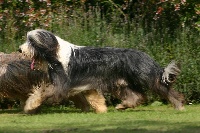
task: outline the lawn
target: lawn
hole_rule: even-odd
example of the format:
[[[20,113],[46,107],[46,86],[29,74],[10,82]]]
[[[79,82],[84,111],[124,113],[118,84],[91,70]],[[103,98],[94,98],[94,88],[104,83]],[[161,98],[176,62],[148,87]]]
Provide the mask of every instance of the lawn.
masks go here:
[[[8,133],[13,132],[24,132],[35,133],[39,132],[48,133],[64,132],[71,133],[88,133],[92,132],[99,133],[126,133],[130,132],[139,133],[145,132],[150,133],[160,132],[169,133],[176,133],[180,132],[189,133],[200,133],[200,105],[187,105],[185,111],[175,111],[172,107],[164,105],[162,106],[148,106],[142,106],[135,109],[130,109],[123,111],[118,111],[111,107],[109,109],[108,113],[102,114],[96,114],[92,112],[86,113],[82,113],[77,109],[66,108],[62,109],[58,108],[53,108],[43,109],[41,113],[36,115],[28,115],[20,113],[16,110],[12,110],[0,111],[0,132]]]

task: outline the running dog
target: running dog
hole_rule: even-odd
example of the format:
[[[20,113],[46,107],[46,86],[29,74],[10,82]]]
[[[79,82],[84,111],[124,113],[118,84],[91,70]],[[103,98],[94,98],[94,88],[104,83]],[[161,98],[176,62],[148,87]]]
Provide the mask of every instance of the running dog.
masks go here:
[[[95,90],[100,93],[109,93],[122,100],[121,104],[117,105],[117,109],[129,108],[133,108],[142,102],[145,96],[145,92],[149,90],[157,94],[161,97],[168,100],[173,105],[176,110],[184,110],[184,96],[180,93],[173,89],[173,85],[180,72],[179,66],[173,61],[164,68],[160,67],[150,56],[143,52],[134,49],[116,48],[108,47],[102,48],[98,47],[78,46],[70,43],[64,40],[50,32],[42,29],[36,29],[27,33],[27,39],[25,43],[20,46],[20,51],[26,56],[32,58],[31,69],[40,69],[46,71],[56,89],[55,94],[61,96],[71,95],[90,90]],[[37,62],[38,66],[33,65]],[[105,110],[101,112],[106,112],[106,108]]]
[[[41,70],[31,70],[30,66],[31,64],[31,60],[27,58],[23,58],[20,53],[14,53],[8,54],[0,53],[0,97],[7,97],[13,99],[19,99],[21,105],[24,109],[25,113],[31,113],[29,114],[37,113],[38,109],[42,103],[46,102],[51,104],[55,102],[59,102],[64,99],[66,98],[64,97],[55,97],[54,92],[55,94],[55,87],[51,83],[47,73]],[[97,102],[95,107],[93,106],[96,112],[101,112],[101,108],[100,104],[102,96],[98,94],[95,90],[89,90],[89,91],[72,96],[67,99],[74,102],[75,106],[82,109],[82,111],[89,111],[90,107],[89,103],[88,103],[87,99],[91,99],[92,96],[94,100],[96,98]]]

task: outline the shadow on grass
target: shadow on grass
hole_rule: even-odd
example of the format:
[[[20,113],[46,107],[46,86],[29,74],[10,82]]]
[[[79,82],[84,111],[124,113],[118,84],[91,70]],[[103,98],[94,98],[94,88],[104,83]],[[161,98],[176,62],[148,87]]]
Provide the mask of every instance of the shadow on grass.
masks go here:
[[[38,112],[38,113],[35,114],[44,114],[59,113],[80,113],[83,112],[79,109],[73,108],[68,108],[64,109],[66,108],[62,108],[56,107],[57,108],[52,107],[48,108],[49,107],[41,107]],[[0,110],[0,114],[5,114],[3,113],[10,114],[24,114],[23,110],[19,109],[3,109],[5,110]],[[92,112],[92,111],[93,110],[89,111]]]
[[[61,107],[63,108],[55,107],[41,107],[37,114],[46,114],[61,113],[82,113],[81,109],[79,109],[72,107],[63,107],[65,108]],[[147,112],[145,111],[150,112],[154,112],[157,110],[151,109],[132,109],[120,110],[116,110],[116,109],[112,107],[111,109],[110,107],[108,111],[111,112]],[[23,110],[19,109],[6,109],[4,110],[0,110],[0,114],[5,114],[3,113],[10,114],[23,114]],[[91,108],[91,110],[89,112],[94,112]],[[85,113],[89,113],[87,112],[85,112]],[[160,111],[162,111],[161,109]],[[165,111],[164,109],[163,111]]]
[[[188,133],[199,133],[200,131],[200,124],[197,124],[196,122],[190,123],[192,122],[175,123],[173,123],[162,121],[158,121],[142,120],[139,120],[135,121],[129,121],[120,123],[112,124],[110,126],[115,128],[106,129],[106,126],[102,124],[101,127],[105,127],[105,129],[98,131],[99,130],[85,129],[82,131],[87,132],[104,133],[142,133],[156,133],[160,132],[167,133],[183,133],[181,132]],[[91,127],[94,128],[98,128],[100,125],[96,125],[98,127],[93,126]],[[77,128],[77,130],[76,133],[78,130]]]
[[[188,133],[199,133],[200,129],[200,125],[196,123],[187,122],[179,123],[173,123],[161,121],[138,120],[136,121],[132,120],[134,121],[120,122],[112,123],[108,124],[110,125],[98,124],[98,121],[92,125],[90,125],[84,126],[84,124],[76,125],[67,124],[65,127],[60,128],[56,128],[52,127],[48,129],[47,128],[41,129],[37,129],[33,130],[27,129],[23,130],[17,129],[17,127],[14,129],[7,129],[9,130],[3,129],[5,130],[0,129],[0,132],[7,133],[15,133],[13,132],[22,133],[27,132],[32,133],[30,132],[39,133],[86,133],[134,133],[161,133],[183,133],[181,132]]]
[[[23,113],[23,111],[19,109],[3,109],[5,110],[0,110],[0,114],[5,114],[3,113],[10,114],[16,114]]]

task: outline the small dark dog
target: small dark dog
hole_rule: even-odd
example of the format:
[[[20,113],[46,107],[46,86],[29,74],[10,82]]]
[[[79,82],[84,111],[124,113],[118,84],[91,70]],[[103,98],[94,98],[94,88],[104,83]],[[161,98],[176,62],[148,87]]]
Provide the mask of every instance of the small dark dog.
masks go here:
[[[39,70],[31,70],[30,65],[31,67],[31,60],[29,59],[22,58],[21,54],[16,53],[8,54],[0,53],[0,97],[6,97],[14,99],[19,99],[21,105],[26,113],[36,113],[41,104],[44,102],[50,103],[59,102],[65,98],[63,97],[55,97],[54,92],[55,94],[55,87],[52,85],[46,72]],[[103,96],[99,95],[95,90],[91,90],[84,92],[84,94],[80,93],[76,95],[72,96],[70,96],[68,100],[70,100],[74,102],[75,106],[82,109],[82,111],[89,111],[90,107],[88,103],[87,99],[91,100],[91,97],[95,97],[97,101],[96,106],[93,107],[97,113],[102,111],[101,110],[101,100]],[[100,111],[99,109],[100,106]]]
[[[31,68],[41,69],[48,72],[49,76],[56,88],[55,95],[73,95],[77,93],[94,89],[98,92],[108,92],[121,99],[122,103],[117,106],[118,109],[122,108],[135,107],[142,101],[145,95],[145,91],[150,90],[171,102],[172,105],[178,110],[184,110],[184,98],[182,94],[174,90],[172,87],[177,75],[181,72],[179,68],[173,60],[166,68],[160,67],[153,59],[143,52],[132,49],[112,48],[108,47],[104,48],[100,48],[83,46],[77,46],[65,41],[48,31],[40,29],[27,32],[27,40],[24,44],[20,46],[20,50],[23,54],[32,58]],[[38,66],[34,66],[34,62],[38,64]],[[101,111],[106,113],[106,109]]]

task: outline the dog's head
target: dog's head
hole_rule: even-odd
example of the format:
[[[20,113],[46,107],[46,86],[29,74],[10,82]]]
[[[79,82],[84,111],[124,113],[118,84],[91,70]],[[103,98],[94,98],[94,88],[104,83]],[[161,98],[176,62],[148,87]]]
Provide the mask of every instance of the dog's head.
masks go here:
[[[44,64],[44,62],[48,62],[53,61],[56,56],[58,46],[58,42],[54,34],[48,31],[41,29],[37,29],[35,30],[29,31],[27,34],[27,39],[25,43],[20,46],[19,51],[24,54],[24,55],[29,57],[32,59],[32,63],[31,68],[33,69],[35,61],[38,64]]]

